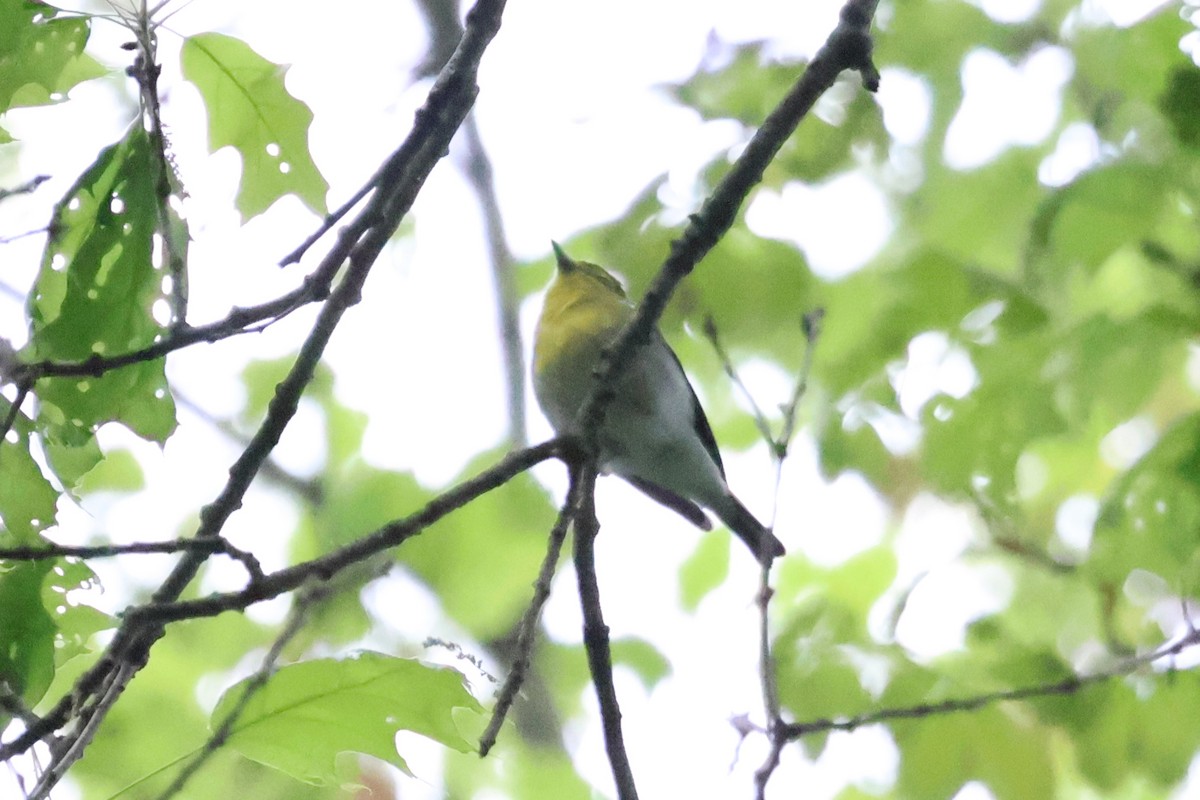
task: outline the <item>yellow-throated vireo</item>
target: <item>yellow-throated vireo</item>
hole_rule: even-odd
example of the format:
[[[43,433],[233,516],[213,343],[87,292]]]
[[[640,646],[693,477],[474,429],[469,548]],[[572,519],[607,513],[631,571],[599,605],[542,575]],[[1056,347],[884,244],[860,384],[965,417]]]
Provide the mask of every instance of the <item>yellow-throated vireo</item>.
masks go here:
[[[712,527],[701,506],[710,510],[750,547],[757,558],[768,560],[785,553],[782,543],[733,496],[726,482],[723,465],[712,430],[676,355],[656,329],[649,343],[638,348],[616,384],[598,434],[599,470],[619,475],[641,491],[706,531]],[[557,260],[556,276],[548,290],[535,335],[533,377],[536,399],[560,436],[579,433],[581,407],[596,383],[594,374],[602,355],[635,313],[619,281],[598,265],[571,259],[558,244],[552,242]]]

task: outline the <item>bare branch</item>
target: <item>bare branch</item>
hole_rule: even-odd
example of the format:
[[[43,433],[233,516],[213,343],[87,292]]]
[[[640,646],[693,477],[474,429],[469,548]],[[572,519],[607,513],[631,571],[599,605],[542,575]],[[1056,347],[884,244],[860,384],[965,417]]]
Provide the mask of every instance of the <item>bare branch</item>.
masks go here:
[[[550,595],[551,585],[568,528],[573,516],[574,507],[569,496],[550,534],[547,550],[534,587],[534,595],[519,624],[516,648],[517,655],[499,693],[487,728],[480,738],[480,756],[484,758],[495,744],[504,721],[522,685],[531,662],[533,645],[541,612]]]
[[[131,623],[160,625],[181,620],[212,616],[228,611],[236,611],[296,589],[311,579],[327,580],[338,573],[383,551],[396,546],[418,534],[435,522],[542,461],[560,455],[561,440],[555,439],[527,449],[511,453],[494,466],[442,493],[413,515],[390,523],[347,545],[324,555],[271,573],[251,582],[241,591],[214,594],[195,600],[172,602],[154,602],[128,610],[124,617]]]
[[[72,557],[81,559],[113,557],[130,554],[169,554],[187,550],[193,550],[208,554],[224,551],[224,540],[215,539],[202,541],[191,539],[156,542],[143,542],[120,545],[73,546],[52,544],[20,547],[0,548],[0,560],[33,561],[63,557]]]
[[[327,594],[327,587],[317,585],[302,592],[290,612],[287,621],[264,657],[260,667],[246,684],[237,702],[212,733],[201,750],[176,776],[169,786],[158,796],[160,800],[166,800],[180,793],[191,778],[227,741],[252,698],[265,687],[274,673],[284,648],[302,628],[311,606]]]
[[[809,735],[837,730],[851,731],[864,726],[895,719],[914,719],[972,711],[1002,702],[1034,699],[1042,697],[1074,694],[1085,688],[1128,675],[1161,659],[1173,656],[1200,644],[1200,631],[1190,628],[1182,637],[1151,652],[1123,661],[1114,668],[1083,676],[1072,676],[1054,683],[1006,690],[940,702],[880,710],[842,719],[823,719],[785,725],[778,733],[791,741]]]
[[[12,188],[0,188],[0,202],[4,201],[11,197],[22,194],[32,194],[42,184],[50,179],[50,175],[37,175],[24,183]]]
[[[595,569],[594,543],[600,527],[595,515],[594,496],[596,473],[594,463],[585,460],[571,468],[571,500],[575,513],[574,560],[584,621],[583,635],[589,666],[600,707],[606,748],[619,800],[636,800],[638,794],[623,739],[620,710],[613,681],[609,631],[604,621]]]
[[[671,246],[670,253],[637,308],[633,318],[606,353],[599,368],[597,384],[581,412],[583,448],[592,452],[612,386],[630,361],[634,350],[649,341],[650,335],[678,283],[689,274],[733,224],[738,211],[777,153],[818,99],[846,68],[860,71],[867,90],[877,89],[879,75],[872,63],[869,28],[878,0],[848,0],[841,13],[838,25],[795,84],[759,128],[731,168]]]

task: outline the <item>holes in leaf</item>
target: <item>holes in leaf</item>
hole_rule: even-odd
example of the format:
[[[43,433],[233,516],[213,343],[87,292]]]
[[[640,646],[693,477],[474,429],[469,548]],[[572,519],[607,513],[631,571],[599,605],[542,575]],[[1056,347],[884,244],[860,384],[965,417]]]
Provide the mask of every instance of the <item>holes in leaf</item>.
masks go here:
[[[80,198],[74,197],[67,203],[67,209],[70,211],[76,211],[80,209],[82,204]]]
[[[54,271],[61,271],[65,269],[67,265],[67,257],[61,253],[55,253],[51,259],[50,267]]]
[[[109,208],[112,213],[118,215],[124,212],[125,208],[125,204],[122,198],[115,194],[110,198]]]
[[[158,324],[165,326],[169,324],[171,320],[171,309],[169,304],[163,298],[155,301],[152,307],[152,316]]]
[[[279,169],[282,174],[288,174],[290,171],[290,163],[286,162],[280,162]]]
[[[5,436],[5,441],[11,444],[17,444],[20,439],[19,434],[14,430],[10,429]]]
[[[281,153],[281,149],[277,143],[268,143],[265,149],[268,155],[274,158],[278,158]]]
[[[123,253],[124,248],[118,243],[102,256],[100,266],[93,281],[96,286],[105,286],[116,265],[119,261]]]

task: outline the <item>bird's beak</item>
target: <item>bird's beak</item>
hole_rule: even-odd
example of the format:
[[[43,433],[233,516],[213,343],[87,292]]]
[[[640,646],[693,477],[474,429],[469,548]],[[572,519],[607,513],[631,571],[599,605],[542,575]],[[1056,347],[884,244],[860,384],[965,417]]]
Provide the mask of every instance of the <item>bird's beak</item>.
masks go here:
[[[558,268],[564,271],[568,271],[574,266],[574,262],[557,242],[551,241],[552,247],[556,256]]]

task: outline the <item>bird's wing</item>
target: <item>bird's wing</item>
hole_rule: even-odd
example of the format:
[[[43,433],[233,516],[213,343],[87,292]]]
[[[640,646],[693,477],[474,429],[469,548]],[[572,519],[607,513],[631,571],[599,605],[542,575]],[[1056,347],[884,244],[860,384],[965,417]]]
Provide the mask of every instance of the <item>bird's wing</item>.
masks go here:
[[[673,361],[689,391],[692,405],[693,419],[693,426],[703,445],[715,464],[723,479],[725,474],[722,460],[716,440],[705,413],[695,392],[688,379],[680,361],[675,353],[664,340],[663,344],[671,355]],[[656,331],[656,335],[662,338],[660,333]]]

